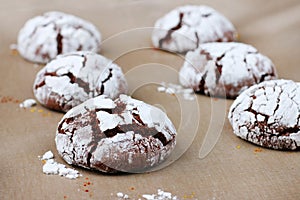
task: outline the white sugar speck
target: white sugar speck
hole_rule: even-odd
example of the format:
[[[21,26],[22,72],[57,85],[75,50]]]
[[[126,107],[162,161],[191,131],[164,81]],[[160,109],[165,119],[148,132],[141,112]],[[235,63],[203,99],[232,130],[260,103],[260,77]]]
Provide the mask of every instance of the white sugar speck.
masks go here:
[[[36,105],[36,101],[33,99],[27,99],[25,100],[20,104],[19,105],[20,108],[28,108]]]
[[[157,192],[157,194],[143,194],[142,197],[147,200],[180,200],[176,197],[178,196],[173,196],[172,193],[163,191],[164,190],[158,189]]]
[[[41,160],[48,160],[54,158],[54,156],[52,152],[53,151],[48,150],[50,151],[48,151],[42,156]]]
[[[53,159],[54,157],[53,153],[51,151],[47,151],[41,158],[41,160],[45,161],[45,163],[43,166],[43,173],[49,175],[57,175],[65,177],[69,179],[75,179],[82,175],[76,170],[74,169],[68,168],[63,164],[58,163]]]
[[[183,86],[171,83],[168,83],[162,82],[160,86],[158,88],[157,86],[157,91],[160,92],[164,92],[168,94],[182,94],[182,95],[185,100],[189,100],[191,101],[195,99],[195,95],[194,92],[192,88],[184,88]]]
[[[121,193],[123,192],[119,192],[116,194],[119,199],[129,199],[129,196],[126,194]]]

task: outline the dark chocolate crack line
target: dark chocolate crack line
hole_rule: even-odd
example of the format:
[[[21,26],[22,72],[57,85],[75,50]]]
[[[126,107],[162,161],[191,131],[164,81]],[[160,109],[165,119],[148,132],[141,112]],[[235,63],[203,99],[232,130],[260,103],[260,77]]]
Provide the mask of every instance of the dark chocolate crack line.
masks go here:
[[[168,43],[170,41],[172,37],[171,38],[172,33],[181,28],[182,26],[182,22],[184,15],[184,13],[179,13],[179,21],[177,25],[169,30],[168,31],[165,37],[159,40],[159,48],[163,48],[163,43],[166,43],[164,42]]]

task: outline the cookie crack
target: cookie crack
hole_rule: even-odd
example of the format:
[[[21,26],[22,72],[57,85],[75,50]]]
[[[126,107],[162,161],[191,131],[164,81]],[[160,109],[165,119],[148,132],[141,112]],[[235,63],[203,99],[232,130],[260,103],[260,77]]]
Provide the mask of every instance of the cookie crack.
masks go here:
[[[74,125],[71,130],[68,130],[68,133],[72,133],[70,134],[65,133],[67,132],[62,128],[64,123],[69,124],[73,123],[75,120],[75,118],[78,118],[82,115],[80,114],[78,115],[73,117],[67,118],[64,119],[59,125],[57,131],[58,129],[58,133],[63,134],[67,134],[67,136],[68,136],[71,144],[73,144],[73,138],[74,134],[77,129]],[[72,160],[75,161],[76,154],[76,150],[74,144],[71,152],[72,154]]]
[[[69,124],[74,122],[75,118],[78,118],[82,115],[80,114],[73,117],[67,118],[66,118],[59,124],[58,128],[58,132],[61,134],[66,134],[65,130],[62,128],[64,123]],[[75,127],[70,132],[73,134],[74,131],[77,130]]]
[[[163,145],[164,146],[165,146],[171,141],[167,141],[167,140],[163,133],[161,132],[156,133],[158,134],[153,135],[153,137],[161,141]]]
[[[101,82],[100,94],[103,94],[104,92],[104,83],[106,82],[113,76],[112,72],[112,68],[109,68],[109,75],[102,81]]]
[[[204,18],[206,18],[212,15],[212,13],[208,13],[206,14],[205,14],[200,15]]]
[[[114,107],[111,112],[114,114],[116,114],[121,115],[126,108],[126,104],[122,102],[116,101],[118,102],[114,102],[116,103],[115,109]]]
[[[266,73],[262,75],[261,76],[260,80],[258,81],[261,82],[265,81],[265,78],[269,76],[272,76],[270,77],[275,76],[274,72],[270,72],[272,73]],[[253,76],[254,76],[254,75],[253,74]],[[256,81],[256,83],[257,83],[257,82]]]
[[[205,49],[201,49],[200,54],[201,55],[205,55],[206,57],[207,62],[208,61],[213,59],[209,52],[205,51]]]
[[[274,110],[273,115],[274,116],[279,107],[280,99],[283,92],[282,87],[277,98],[277,104]]]
[[[87,166],[90,167],[90,162],[92,155],[96,149],[98,144],[100,140],[106,137],[106,135],[100,130],[99,123],[100,123],[97,117],[97,114],[95,110],[91,111],[89,112],[91,112],[90,115],[91,123],[90,121],[92,132],[92,137],[91,142],[86,146],[91,148],[87,156]]]
[[[69,72],[65,74],[60,75],[62,76],[66,76],[70,79],[70,83],[72,84],[76,84],[75,83],[79,86],[78,87],[82,88],[85,92],[85,93],[89,94],[90,90],[89,85],[90,84],[86,82],[81,79],[81,78],[74,76],[74,74],[70,72]]]
[[[257,78],[253,73],[252,69],[248,67],[248,65],[246,57],[243,59],[243,63],[244,62],[246,67],[248,71],[252,76],[252,78],[253,78],[255,83],[258,83]]]
[[[184,13],[180,12],[179,15],[179,20],[178,24],[174,27],[168,30],[168,31],[165,37],[159,40],[159,48],[162,48],[163,43],[167,42],[167,43],[171,40],[172,36],[171,38],[172,33],[176,31],[177,30],[179,30],[182,26],[183,21]]]
[[[76,80],[76,82],[80,88],[82,88],[85,92],[85,93],[89,94],[90,92],[89,84],[88,83],[84,81],[80,78],[77,77]]]
[[[200,44],[200,40],[199,36],[197,32],[195,32],[196,44],[196,50],[198,48]]]
[[[199,90],[195,91],[201,94],[205,94],[205,80],[208,72],[206,71],[203,75],[199,84],[198,89]]]
[[[220,62],[226,54],[227,52],[227,51],[225,52],[220,56],[217,57],[215,62],[216,68],[215,72],[216,74],[216,84],[218,84],[221,76],[222,74],[222,70],[223,66],[224,65],[220,64]]]
[[[144,122],[141,120],[140,115],[136,113],[132,113],[134,119],[139,123],[144,126],[145,126]],[[132,109],[135,111],[138,111],[137,108]]]
[[[278,134],[278,136],[290,136],[291,134],[300,132],[300,127],[296,126],[292,127],[280,127],[276,129],[275,129]]]
[[[63,41],[62,43],[63,37],[60,32],[60,29],[58,29],[57,34],[56,40],[57,44],[57,55],[62,53],[63,49]]]
[[[264,132],[273,136],[279,137],[280,136],[288,136],[293,133],[296,133],[300,131],[300,128],[296,125],[293,127],[278,127],[273,129],[275,129],[275,133],[267,130],[270,128],[268,127],[272,124],[268,123],[268,120],[270,116],[259,112],[253,109],[252,106],[253,102],[251,102],[251,105],[244,111],[247,111],[253,113],[255,116],[256,120],[254,124],[254,126],[256,126],[261,130],[259,131]],[[274,108],[273,116],[274,116],[279,107],[280,97],[283,92],[283,90],[281,90],[277,98],[277,105],[275,109]],[[261,122],[257,120],[257,116],[260,115],[265,116],[264,121]],[[254,97],[253,97],[254,99],[256,98]],[[299,118],[298,119],[299,121]]]
[[[103,133],[103,135],[104,133],[106,137],[113,137],[119,133],[125,133],[124,129],[123,131],[122,128],[120,126],[116,126],[115,128],[105,130]]]
[[[83,68],[86,66],[87,58],[83,53],[81,56],[82,58],[83,56],[82,67]]]
[[[55,72],[47,72],[43,75],[46,76],[52,76],[61,77],[66,76],[70,79],[70,83],[73,84],[77,83],[78,87],[82,88],[88,95],[90,91],[89,85],[90,84],[84,81],[80,78],[75,76],[72,72],[64,73],[66,74],[57,75],[57,74],[56,70]],[[45,85],[45,79],[44,81],[36,86],[36,90],[38,87],[42,87],[39,85]]]
[[[77,30],[81,30],[80,29],[85,31],[88,32],[93,38],[95,36],[93,32],[90,30],[85,28],[80,25],[73,27]]]

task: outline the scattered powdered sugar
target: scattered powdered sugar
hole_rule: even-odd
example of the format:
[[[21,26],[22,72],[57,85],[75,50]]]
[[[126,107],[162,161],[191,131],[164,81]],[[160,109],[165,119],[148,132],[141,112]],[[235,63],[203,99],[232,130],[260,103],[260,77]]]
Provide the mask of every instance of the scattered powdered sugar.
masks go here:
[[[25,100],[20,104],[19,105],[20,108],[28,108],[36,105],[36,101],[33,99],[27,99]]]
[[[172,196],[172,193],[163,191],[164,190],[158,189],[157,192],[157,194],[150,194],[152,195],[146,194],[142,195],[143,198],[147,200],[180,200],[176,197],[178,196]]]
[[[128,195],[121,192],[119,192],[116,194],[119,199],[129,199],[129,196]]]
[[[142,194],[143,199],[139,198],[137,199],[140,200],[179,200],[179,198],[171,193],[170,192],[166,192],[161,189],[158,189],[156,194]],[[116,193],[116,195],[118,198],[119,199],[131,199],[128,195],[121,192]]]
[[[43,173],[47,174],[48,175],[56,175],[63,176],[69,179],[75,179],[82,175],[76,170],[74,169],[68,168],[63,164],[58,163],[54,160],[54,156],[52,152],[51,151],[47,151],[40,159],[46,163],[43,166]]]
[[[193,89],[191,88],[184,88],[183,86],[172,83],[167,83],[163,82],[160,84],[162,85],[157,88],[158,93],[159,92],[164,92],[168,94],[182,94],[185,100],[191,100],[191,101],[195,99],[195,95]]]
[[[41,160],[47,160],[55,158],[54,157],[54,153],[53,155],[52,151],[48,150],[50,151],[48,151],[42,156]]]

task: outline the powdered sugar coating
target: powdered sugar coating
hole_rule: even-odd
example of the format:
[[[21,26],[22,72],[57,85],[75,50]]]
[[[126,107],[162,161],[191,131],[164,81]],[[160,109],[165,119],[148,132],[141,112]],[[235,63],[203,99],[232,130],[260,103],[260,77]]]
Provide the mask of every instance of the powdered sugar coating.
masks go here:
[[[65,112],[90,98],[104,94],[114,99],[118,97],[121,94],[127,92],[127,83],[120,67],[115,64],[110,60],[102,56],[92,52],[83,51],[81,52],[73,52],[66,54],[60,55],[49,63],[37,74],[33,88],[35,96],[40,103],[52,109]]]
[[[173,52],[184,53],[190,50],[193,50],[197,48],[199,44],[203,43],[212,42],[220,42],[235,41],[237,36],[236,31],[234,27],[231,22],[222,15],[212,8],[207,6],[186,5],[184,6],[178,7],[171,11],[161,18],[156,21],[152,35],[152,42],[155,47],[164,49]]]
[[[181,69],[179,75],[179,79],[181,84],[186,87],[192,87],[197,92],[212,96],[217,96],[221,97],[234,98],[247,88],[253,85],[266,80],[276,79],[277,75],[276,70],[271,60],[257,51],[253,46],[241,43],[232,42],[228,43],[224,42],[225,43],[211,43],[201,44],[198,49],[188,52],[186,55],[184,64]]]
[[[20,31],[18,37],[18,51],[24,58],[30,61],[40,63],[46,63],[60,54],[76,51],[92,51],[97,52],[100,50],[101,34],[95,26],[89,22],[78,17],[60,12],[53,11],[51,12],[47,12],[40,16],[37,16],[27,21]]]
[[[230,122],[233,128],[234,133],[241,138],[261,146],[277,149],[290,150],[295,150],[300,148],[300,84],[289,80],[273,80],[269,81],[266,81],[251,87],[245,91],[235,100],[230,109],[228,116]]]
[[[175,139],[176,131],[172,123],[164,112],[157,108],[140,101],[131,98],[125,95],[120,95],[120,97],[114,101],[102,95],[85,102],[67,112],[59,124],[55,139],[58,152],[67,163],[81,166],[86,168],[95,169],[104,172],[113,173],[121,171],[126,172],[141,172],[157,165],[166,159],[174,148],[176,143]]]

